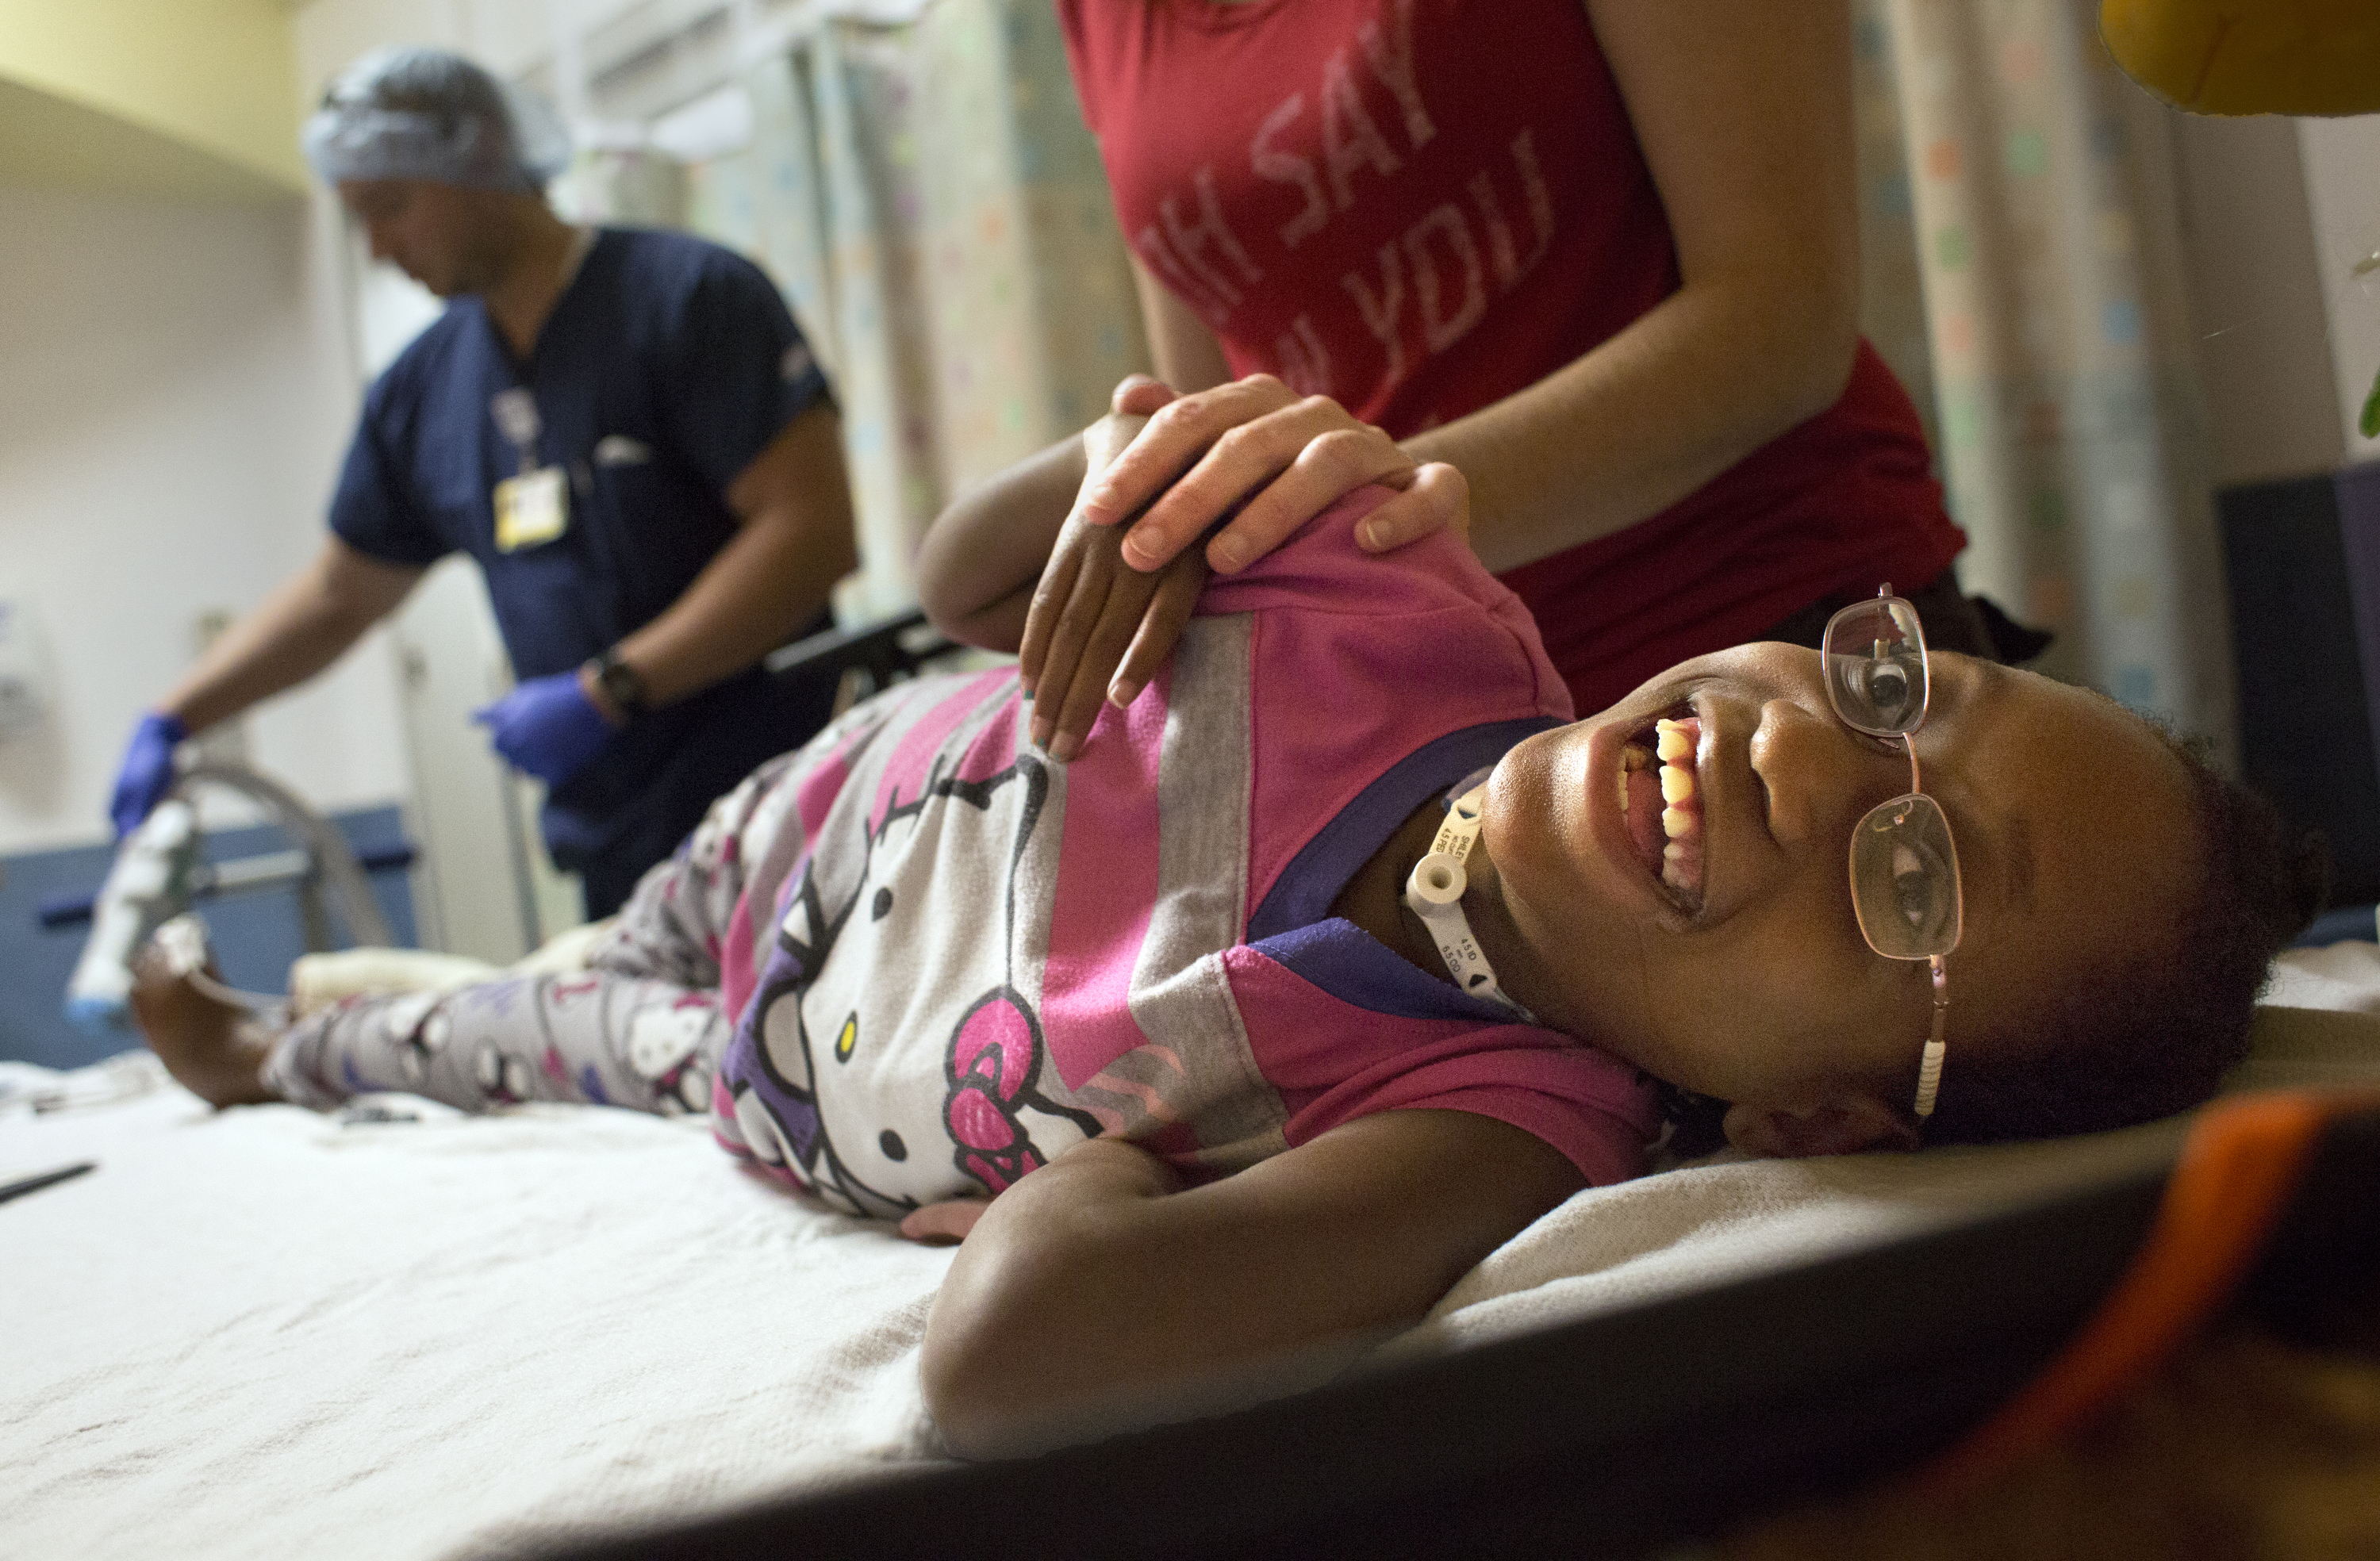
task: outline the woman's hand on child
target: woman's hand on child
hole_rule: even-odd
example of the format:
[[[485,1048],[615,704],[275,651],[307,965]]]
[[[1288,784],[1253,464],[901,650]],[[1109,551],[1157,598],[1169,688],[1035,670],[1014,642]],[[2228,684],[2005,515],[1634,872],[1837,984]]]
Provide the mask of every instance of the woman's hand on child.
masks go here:
[[[1368,551],[1387,551],[1447,528],[1467,535],[1470,494],[1462,474],[1445,463],[1416,463],[1378,428],[1362,422],[1327,396],[1300,397],[1270,375],[1258,375],[1179,397],[1140,375],[1123,381],[1114,394],[1115,410],[1150,414],[1147,426],[1117,459],[1086,486],[1078,512],[1094,525],[1115,525],[1147,507],[1124,538],[1123,560],[1135,569],[1153,570],[1173,560],[1202,534],[1229,517],[1206,545],[1205,558],[1218,573],[1235,573],[1275,549],[1306,521],[1357,487],[1377,483],[1401,490],[1357,527],[1357,542]]]

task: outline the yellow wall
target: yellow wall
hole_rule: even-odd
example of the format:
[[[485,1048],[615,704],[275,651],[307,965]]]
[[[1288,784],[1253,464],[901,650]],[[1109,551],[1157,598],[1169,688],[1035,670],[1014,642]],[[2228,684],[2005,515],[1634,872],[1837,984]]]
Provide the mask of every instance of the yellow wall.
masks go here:
[[[91,112],[119,122],[133,133],[113,137],[91,174],[69,182],[177,188],[189,184],[190,152],[225,167],[214,190],[201,178],[191,193],[302,191],[308,175],[296,144],[300,115],[292,18],[287,0],[0,0],[0,85],[14,86],[18,115],[32,113],[29,93],[54,100],[58,111],[46,151],[12,138],[0,145],[0,170],[45,183],[58,182],[61,150],[55,139]],[[87,166],[94,160],[76,154],[65,161]]]

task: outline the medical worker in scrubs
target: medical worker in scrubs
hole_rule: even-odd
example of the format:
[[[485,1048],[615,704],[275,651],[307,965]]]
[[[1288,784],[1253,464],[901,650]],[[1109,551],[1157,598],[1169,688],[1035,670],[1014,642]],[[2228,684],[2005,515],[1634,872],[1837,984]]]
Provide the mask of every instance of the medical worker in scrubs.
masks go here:
[[[481,565],[517,685],[478,715],[502,756],[549,785],[543,832],[556,864],[581,875],[589,915],[607,914],[722,794],[762,758],[797,746],[828,717],[832,689],[769,679],[758,663],[787,640],[829,625],[828,591],[856,562],[838,422],[823,380],[778,293],[753,265],[684,234],[575,227],[553,213],[541,191],[568,156],[562,130],[535,102],[459,56],[417,48],[366,55],[336,79],[304,132],[308,158],[369,236],[372,250],[449,303],[371,387],[334,498],[322,551],[215,645],[142,720],[126,756],[110,810],[120,833],[135,826],[169,787],[180,741],[317,673],[402,600],[431,563],[459,550]]]

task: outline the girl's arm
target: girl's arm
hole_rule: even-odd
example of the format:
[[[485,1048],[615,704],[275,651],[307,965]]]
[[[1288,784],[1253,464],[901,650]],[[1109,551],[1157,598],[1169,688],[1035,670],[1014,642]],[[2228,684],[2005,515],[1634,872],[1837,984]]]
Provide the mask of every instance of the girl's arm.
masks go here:
[[[1015,651],[1031,596],[1087,471],[1083,435],[1067,438],[1001,473],[952,504],[933,522],[919,549],[915,567],[921,606],[937,627],[958,642],[1003,652]]]
[[[1469,478],[1473,545],[1491,569],[1507,569],[1621,529],[1665,508],[1840,396],[1855,350],[1858,269],[1848,6],[1844,0],[1585,0],[1670,218],[1682,278],[1680,289],[1621,332],[1543,381],[1472,415],[1402,442],[1413,460],[1452,463]],[[1247,505],[1207,545],[1211,563],[1227,571],[1263,554],[1337,494],[1315,502],[1315,483],[1286,480],[1319,431],[1362,430],[1341,411],[1337,424],[1266,380],[1185,395],[1087,497],[1087,513],[1105,522],[1149,506],[1134,528],[1133,562],[1147,567],[1172,557],[1245,498]],[[1388,504],[1361,540],[1377,551],[1400,545],[1443,524],[1430,504]]]
[[[1360,1119],[1225,1180],[1184,1191],[1165,1163],[1122,1140],[1096,1139],[1078,1146],[996,1198],[968,1235],[935,1301],[921,1366],[929,1405],[949,1446],[970,1458],[1011,1456],[1292,1393],[1328,1379],[1379,1337],[1417,1322],[1448,1289],[1487,1254],[1585,1184],[1568,1159],[1540,1140],[1505,1123],[1459,1110],[1395,1110]]]
[[[1142,378],[1119,386],[1112,413],[1090,428],[993,478],[939,516],[919,551],[917,573],[921,602],[936,625],[960,642],[1018,654],[1022,684],[1036,699],[1027,735],[1062,763],[1073,758],[1105,704],[1128,705],[1158,670],[1191,616],[1208,574],[1202,554],[1191,551],[1149,572],[1123,563],[1123,529],[1086,521],[1073,499],[1086,474],[1102,470],[1172,393]]]
[[[1152,413],[1172,399],[1172,392],[1143,376],[1131,376],[1117,387],[1108,417],[997,475],[953,504],[935,519],[920,547],[916,567],[921,606],[937,627],[959,642],[1002,652],[1015,652],[1026,639],[1026,612],[1045,582],[1087,476],[1100,472],[1128,447]]]

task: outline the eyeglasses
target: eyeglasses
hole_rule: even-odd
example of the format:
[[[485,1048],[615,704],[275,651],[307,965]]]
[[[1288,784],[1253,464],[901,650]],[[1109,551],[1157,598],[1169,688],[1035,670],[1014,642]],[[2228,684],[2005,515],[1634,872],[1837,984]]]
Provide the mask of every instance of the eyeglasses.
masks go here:
[[[1885,959],[1929,962],[1933,994],[1932,1030],[1925,1047],[1913,1109],[1921,1120],[1934,1111],[1942,1071],[1948,1004],[1946,956],[1959,945],[1962,929],[1961,889],[1954,841],[1940,805],[1924,793],[1912,738],[1928,713],[1929,669],[1922,626],[1915,609],[1887,584],[1876,599],[1843,609],[1828,622],[1820,649],[1828,696],[1839,718],[1858,732],[1901,743],[1910,763],[1911,790],[1871,809],[1854,828],[1850,848],[1850,880],[1855,917],[1867,944]]]

